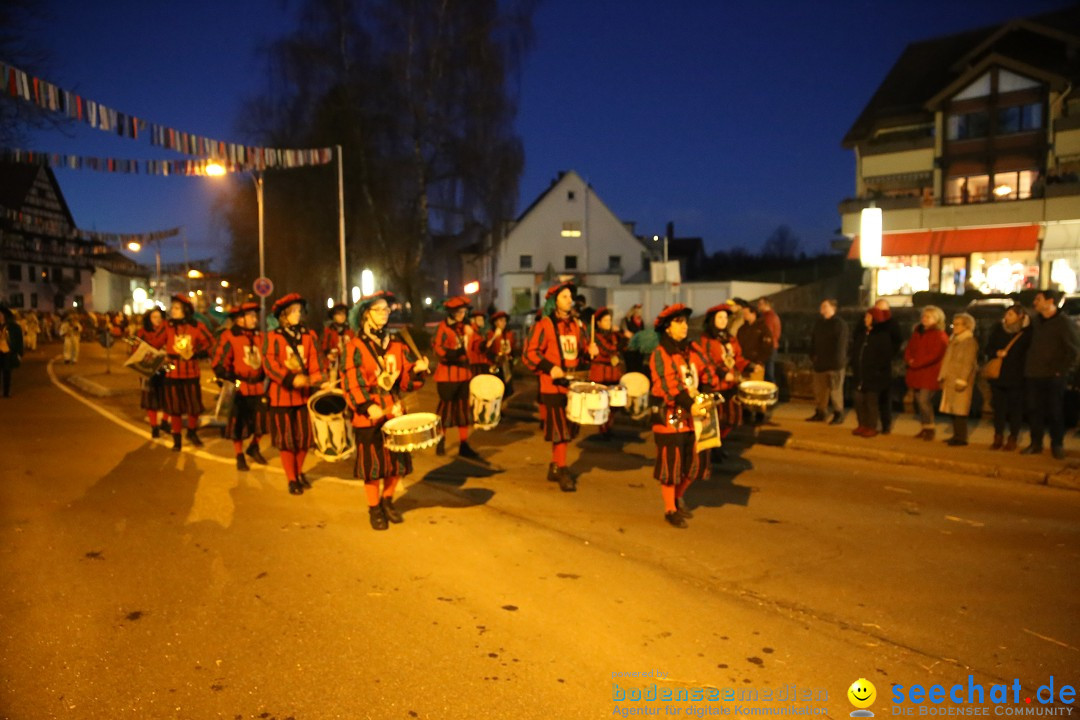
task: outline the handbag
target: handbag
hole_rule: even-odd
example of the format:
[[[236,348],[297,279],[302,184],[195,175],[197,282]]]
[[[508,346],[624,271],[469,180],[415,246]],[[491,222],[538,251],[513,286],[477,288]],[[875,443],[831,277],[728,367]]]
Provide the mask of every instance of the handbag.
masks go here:
[[[988,360],[983,367],[981,373],[984,378],[988,380],[995,380],[999,378],[1002,370],[1004,355],[1002,356],[996,356]],[[1023,333],[1023,329],[1016,334],[1016,336],[1005,346],[1004,351],[1005,355],[1017,341]]]

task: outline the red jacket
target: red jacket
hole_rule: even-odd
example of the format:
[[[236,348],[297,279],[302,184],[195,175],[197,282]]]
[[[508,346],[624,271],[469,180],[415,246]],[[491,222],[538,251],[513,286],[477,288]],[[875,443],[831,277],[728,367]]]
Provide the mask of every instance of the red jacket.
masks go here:
[[[298,359],[286,336],[284,330],[279,328],[267,333],[263,341],[263,368],[270,381],[268,393],[271,407],[293,407],[305,404],[312,391],[312,386],[317,386],[325,379],[325,364],[315,332],[301,327],[299,342],[295,343],[300,355]],[[308,385],[301,388],[293,388],[293,380],[299,373],[308,375]]]
[[[322,350],[324,355],[328,355],[334,350],[341,350],[350,341],[356,336],[353,330],[346,325],[339,327],[336,324],[332,323],[324,328],[322,340]]]
[[[774,350],[778,349],[781,335],[781,322],[777,312],[770,310],[762,314],[762,318],[769,329],[772,339]]]
[[[649,366],[652,378],[650,397],[650,404],[655,408],[660,408],[659,422],[654,422],[652,429],[655,433],[666,434],[681,432],[693,432],[693,424],[690,410],[698,390],[699,370],[690,359],[691,347],[688,343],[681,352],[669,338],[664,337],[649,358]]]
[[[345,349],[343,382],[346,400],[353,413],[352,423],[354,427],[380,427],[386,420],[404,413],[399,403],[402,392],[419,389],[423,383],[423,378],[414,378],[412,370],[415,363],[408,357],[406,345],[395,337],[389,338],[385,349],[368,338],[353,338]],[[384,411],[384,416],[374,423],[367,415],[368,408],[373,404],[377,405]],[[379,385],[378,378],[384,371],[394,378],[388,390]]]
[[[452,324],[449,320],[445,320],[438,325],[433,343],[433,349],[439,362],[434,374],[435,382],[465,382],[471,379],[472,374],[469,365],[465,337],[465,322]]]
[[[701,337],[698,343],[706,357],[713,367],[715,379],[709,383],[710,387],[722,392],[735,387],[739,384],[742,372],[749,362],[742,354],[741,347],[735,336],[729,334],[725,340],[711,337],[706,334]],[[728,381],[723,378],[730,372],[734,375],[733,380]]]
[[[905,379],[908,387],[914,389],[939,390],[938,376],[948,343],[948,335],[941,329],[925,330],[921,324],[915,327],[904,353],[904,358],[908,365]]]
[[[203,326],[194,322],[176,321],[170,319],[162,324],[156,332],[146,336],[145,341],[153,347],[165,350],[173,367],[166,374],[166,378],[179,379],[199,378],[200,373],[197,356],[209,352],[213,344],[212,338]]]
[[[466,354],[470,365],[478,365],[487,366],[491,364],[486,352],[484,333],[479,331],[474,327],[470,339],[467,343]]]
[[[588,377],[589,381],[605,384],[616,384],[624,373],[624,365],[621,358],[617,365],[612,365],[612,359],[618,356],[624,350],[627,343],[626,338],[616,331],[603,332],[597,329],[595,341],[600,353],[592,361]]]
[[[488,360],[493,363],[503,349],[504,344],[510,357],[517,357],[520,353],[520,348],[518,347],[516,335],[513,330],[503,329],[502,336],[497,342],[495,339],[494,330],[490,330],[485,334],[484,345]]]
[[[265,373],[262,366],[261,346],[262,342],[261,333],[253,330],[245,330],[234,326],[222,334],[214,354],[212,364],[215,374],[219,379],[232,382],[239,381],[238,390],[241,395],[248,396],[263,395]]]
[[[568,394],[568,385],[555,385],[550,373],[552,368],[559,365],[566,371],[572,370],[583,364],[587,345],[587,339],[583,328],[576,318],[570,317],[558,319],[554,315],[541,318],[534,325],[523,356],[524,363],[533,372],[540,375],[540,395]]]

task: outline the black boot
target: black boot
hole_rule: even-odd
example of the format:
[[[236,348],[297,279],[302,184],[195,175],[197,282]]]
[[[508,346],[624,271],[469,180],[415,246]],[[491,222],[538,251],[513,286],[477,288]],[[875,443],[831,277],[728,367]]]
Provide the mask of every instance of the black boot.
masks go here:
[[[388,522],[381,505],[369,506],[369,516],[371,527],[375,530],[379,530],[380,531],[388,529]]]
[[[838,425],[843,424],[844,420],[844,414],[838,411],[834,413],[829,425]]]
[[[172,451],[179,452],[182,447],[181,433],[172,433],[173,443]]]
[[[436,456],[445,456],[446,452],[445,447],[445,436],[439,440],[436,447]]]
[[[311,484],[304,473],[300,473],[297,481],[303,488],[308,489],[312,488]]]
[[[249,467],[246,462],[245,456],[241,453],[236,454],[236,466],[237,470],[242,471],[248,471]]]
[[[459,448],[459,457],[471,460],[483,461],[482,456],[470,447],[467,441],[461,441]]]
[[[564,492],[576,492],[576,482],[569,469],[565,467],[558,468],[558,481],[560,490]]]
[[[693,519],[693,514],[688,508],[683,498],[677,498],[676,502],[677,512],[682,515],[686,519]]]
[[[156,425],[151,427],[151,435],[154,440],[160,437],[161,428]]]
[[[383,496],[380,503],[384,515],[387,520],[392,523],[399,523],[403,522],[403,517],[395,508],[392,498]]]
[[[684,529],[688,527],[684,517],[677,511],[665,513],[665,520],[674,527]]]
[[[820,411],[815,411],[813,415],[806,419],[808,423],[809,422],[820,422],[825,420],[826,418],[825,414]]]
[[[548,472],[547,476],[547,480],[551,482],[559,482],[559,467],[554,463],[550,463]]]
[[[289,481],[288,486],[289,493],[295,495],[303,495],[304,490],[301,484],[297,481]]]
[[[250,443],[246,451],[247,456],[251,458],[255,462],[266,465],[267,461],[263,455],[262,455],[258,445],[254,443]]]
[[[196,430],[189,428],[186,433],[186,437],[189,442],[193,445],[197,447],[202,447],[203,443],[199,437]]]

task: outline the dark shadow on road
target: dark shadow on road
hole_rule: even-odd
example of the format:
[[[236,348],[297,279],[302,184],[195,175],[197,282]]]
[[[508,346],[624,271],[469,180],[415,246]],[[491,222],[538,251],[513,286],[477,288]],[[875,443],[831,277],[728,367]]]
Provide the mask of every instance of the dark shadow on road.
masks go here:
[[[450,462],[433,469],[423,476],[422,481],[437,483],[441,485],[453,487],[461,487],[471,478],[486,478],[501,474],[506,471],[499,467],[466,460],[460,458],[456,458]]]
[[[441,484],[429,485],[418,483],[409,487],[395,502],[395,506],[401,513],[405,514],[415,509],[439,507],[457,509],[472,507],[485,504],[495,495],[494,491],[484,488],[460,488],[448,487]]]

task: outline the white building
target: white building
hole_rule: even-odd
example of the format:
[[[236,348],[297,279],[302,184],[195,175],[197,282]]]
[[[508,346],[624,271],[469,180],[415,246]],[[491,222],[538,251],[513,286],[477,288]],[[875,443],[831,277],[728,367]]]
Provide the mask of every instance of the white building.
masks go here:
[[[598,306],[607,302],[607,288],[616,287],[644,269],[651,250],[634,235],[633,224],[620,221],[578,174],[572,170],[560,173],[549,189],[539,196],[508,228],[494,252],[494,304],[516,316],[524,315],[537,306],[548,286],[560,280],[574,278],[591,305]]]

